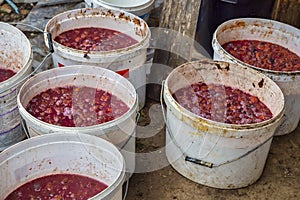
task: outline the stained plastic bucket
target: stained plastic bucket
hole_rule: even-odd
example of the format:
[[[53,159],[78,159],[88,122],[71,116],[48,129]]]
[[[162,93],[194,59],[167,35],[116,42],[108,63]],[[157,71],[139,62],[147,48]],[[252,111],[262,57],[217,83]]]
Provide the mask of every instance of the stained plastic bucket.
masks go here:
[[[170,73],[165,82],[163,95],[166,106],[166,155],[169,162],[176,171],[191,180],[204,185],[217,188],[228,189],[239,188],[247,186],[258,180],[263,171],[275,130],[279,124],[284,112],[284,97],[282,92],[278,86],[270,79],[264,75],[252,69],[231,63],[203,60],[184,64],[176,68]],[[183,87],[199,82],[200,81],[208,84],[212,83],[224,85],[239,89],[252,95],[256,96],[270,109],[273,114],[272,118],[266,121],[260,123],[239,125],[235,124],[228,124],[209,120],[194,114],[181,106],[172,96],[174,92]]]
[[[109,51],[95,51],[89,52],[70,48],[53,41],[54,54],[52,54],[53,62],[55,67],[71,65],[80,65],[80,64],[97,66],[110,69],[126,77],[134,86],[137,91],[139,100],[139,107],[141,108],[145,105],[146,85],[146,69],[145,65],[147,54],[147,48],[149,44],[150,34],[149,28],[145,21],[134,15],[123,11],[121,11],[103,8],[96,8],[94,9],[86,8],[67,11],[57,15],[50,19],[45,28],[45,31],[51,33],[53,39],[62,32],[77,28],[88,27],[98,27],[110,29],[122,32],[137,40],[138,43],[129,47],[117,50]],[[44,40],[48,47],[48,39],[46,36]]]
[[[88,7],[93,7],[91,8],[100,7],[104,7],[110,9],[118,9],[126,11],[138,16],[147,22],[148,22],[149,16],[151,11],[154,7],[155,0],[133,0],[129,1],[119,0],[85,0],[86,3]]]
[[[57,133],[32,138],[23,141],[8,148],[0,154],[0,178],[5,181],[0,181],[0,199],[3,199],[10,193],[18,187],[34,179],[53,174],[77,174],[90,177],[108,185],[107,189],[90,199],[105,199],[122,200],[122,185],[124,181],[125,171],[125,164],[124,159],[121,154],[115,146],[103,139],[85,134]]]
[[[39,135],[54,133],[82,133],[97,136],[106,139],[118,147],[124,156],[126,163],[126,168],[128,177],[131,176],[135,168],[135,144],[136,120],[138,105],[138,99],[134,88],[128,80],[118,74],[106,69],[94,66],[77,65],[61,68],[56,68],[39,73],[26,81],[20,89],[17,100],[20,113],[25,122],[28,131],[29,137],[33,137]],[[84,86],[101,89],[109,92],[123,101],[129,108],[129,110],[121,116],[111,121],[98,125],[83,127],[65,127],[46,123],[34,117],[25,109],[31,99],[35,96],[48,89],[65,86],[67,85]],[[91,112],[91,117],[96,115],[96,113]]]
[[[33,55],[31,45],[27,38],[20,30],[13,26],[6,23],[0,22],[0,66],[17,72],[15,75],[7,80],[0,83],[0,151],[26,138],[26,136],[22,130],[20,122],[21,118],[17,106],[17,94],[19,90],[22,80],[32,71],[32,65]]]
[[[300,71],[292,72],[280,72],[258,68],[242,62],[235,58],[223,49],[221,45],[229,41],[242,40],[256,40],[274,43],[289,49],[290,50],[300,56],[300,30],[296,28],[286,24],[272,20],[255,18],[241,18],[227,21],[219,26],[214,33],[212,44],[214,51],[214,60],[220,60],[229,61],[244,66],[252,67],[258,71],[263,73],[269,77],[277,83],[283,92],[285,96],[286,109],[283,121],[279,128],[276,131],[275,135],[282,135],[287,134],[296,129],[300,119]]]

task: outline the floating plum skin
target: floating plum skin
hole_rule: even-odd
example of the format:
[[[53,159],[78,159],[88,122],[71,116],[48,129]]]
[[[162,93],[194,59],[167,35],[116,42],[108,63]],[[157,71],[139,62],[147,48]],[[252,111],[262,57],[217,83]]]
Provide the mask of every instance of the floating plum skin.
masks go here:
[[[7,80],[16,74],[17,73],[12,70],[4,68],[0,68],[0,83],[6,80]]]
[[[76,174],[54,174],[35,179],[22,185],[18,188],[9,194],[4,200],[17,200],[40,199],[68,199],[85,200],[98,194],[109,186],[97,180],[91,178]]]
[[[127,35],[118,31],[102,28],[91,27],[89,28],[81,28],[69,30],[62,33],[55,37],[55,41],[67,47],[79,50],[90,51],[107,51],[116,50],[128,47],[138,43],[138,41]]]
[[[214,121],[226,123],[231,124],[249,124],[258,123],[272,118],[273,114],[266,105],[262,102],[257,97],[244,92],[241,90],[226,86],[222,85],[214,84],[206,84],[201,82],[185,87],[178,90],[172,95],[177,102],[182,106],[191,112],[197,115]]]
[[[69,127],[82,127],[100,124],[113,120],[121,116],[129,110],[128,106],[120,99],[108,92],[103,90],[89,87],[64,86],[46,90],[47,91],[42,92],[31,99],[26,108],[29,113],[38,119],[50,124]]]
[[[222,45],[225,51],[226,51],[233,56],[239,60],[243,61],[243,62],[256,67],[276,71],[282,71],[287,72],[300,71],[300,57],[295,54],[288,49],[279,45],[267,42],[252,40],[239,40],[235,41],[228,42]]]

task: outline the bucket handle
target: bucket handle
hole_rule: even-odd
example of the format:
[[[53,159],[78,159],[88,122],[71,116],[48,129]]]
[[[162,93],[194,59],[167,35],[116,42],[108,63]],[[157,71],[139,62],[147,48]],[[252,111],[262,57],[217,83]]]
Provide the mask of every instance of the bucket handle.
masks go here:
[[[122,199],[125,200],[127,196],[128,192],[129,184],[129,177],[127,181],[126,179],[126,185],[124,195]]]
[[[51,55],[54,51],[54,47],[53,46],[51,33],[43,31],[40,29],[31,25],[26,24],[22,23],[15,23],[13,22],[8,24],[16,25],[20,25],[27,26],[31,28],[35,29],[45,34],[47,34],[48,41],[49,47],[49,52],[43,59],[40,63],[31,73],[15,83],[9,86],[4,88],[5,89],[0,90],[0,93],[3,93],[8,91],[14,87],[15,87],[21,84],[27,79],[34,75],[44,64],[46,61]]]
[[[248,155],[256,150],[261,147],[273,138],[273,135],[268,138],[268,139],[256,146],[252,149],[243,154],[236,158],[217,164],[196,158],[187,155],[177,142],[173,134],[168,125],[168,123],[166,119],[165,109],[163,100],[163,96],[165,80],[164,81],[163,79],[161,92],[160,96],[160,100],[162,111],[163,116],[166,126],[166,128],[170,137],[175,145],[180,150],[182,154],[185,158],[185,162],[186,161],[199,165],[210,168],[220,167],[220,166],[231,163],[240,159]]]
[[[220,1],[233,4],[237,4],[238,2],[238,0],[222,0]]]
[[[131,134],[129,138],[128,137],[127,141],[125,141],[123,145],[119,148],[117,149],[121,150],[126,146],[132,137],[135,137]],[[135,121],[136,126],[140,117],[140,113],[138,111],[137,113]]]
[[[28,128],[24,119],[22,119],[21,122],[21,124],[26,136],[28,139],[32,137],[30,136]],[[132,135],[127,139],[129,140],[125,141],[123,145],[119,148],[118,149],[118,150],[122,150],[127,144],[129,141],[133,136]],[[135,122],[137,126],[138,121],[140,117],[140,113],[138,112],[137,113],[135,121],[136,120]]]
[[[21,119],[22,130],[23,129],[25,133],[25,134],[28,139],[30,138],[30,136],[27,125],[26,124],[24,119]]]
[[[28,139],[31,138],[27,125],[24,119],[21,119],[21,124],[26,136]],[[118,147],[118,150],[122,150],[128,143],[133,136],[131,134],[130,136],[124,143],[119,149]],[[137,112],[135,122],[137,126],[137,124],[141,115],[140,112]]]

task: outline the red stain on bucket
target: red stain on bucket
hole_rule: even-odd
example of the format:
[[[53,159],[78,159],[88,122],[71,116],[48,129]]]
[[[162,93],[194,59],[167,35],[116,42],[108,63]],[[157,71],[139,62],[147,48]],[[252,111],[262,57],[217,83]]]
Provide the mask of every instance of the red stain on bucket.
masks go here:
[[[59,62],[58,63],[58,67],[64,67],[65,65]]]
[[[126,78],[129,78],[129,69],[125,69],[123,70],[122,70],[115,72]]]

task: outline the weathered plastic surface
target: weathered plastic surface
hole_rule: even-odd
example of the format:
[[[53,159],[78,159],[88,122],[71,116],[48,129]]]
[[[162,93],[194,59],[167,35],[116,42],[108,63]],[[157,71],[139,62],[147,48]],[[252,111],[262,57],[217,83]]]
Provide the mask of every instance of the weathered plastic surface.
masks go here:
[[[126,168],[129,177],[134,172],[135,166],[135,144],[136,122],[136,118],[138,106],[138,99],[134,88],[128,80],[112,71],[103,68],[83,65],[76,65],[63,68],[55,68],[47,71],[41,72],[28,80],[24,84],[21,88],[17,100],[21,116],[25,120],[30,137],[46,134],[55,133],[82,133],[97,136],[105,139],[111,142],[120,149],[126,161]],[[126,103],[130,110],[120,117],[105,123],[97,125],[85,127],[66,127],[49,124],[37,119],[27,112],[25,108],[33,97],[50,88],[61,87],[62,86],[71,85],[84,86],[102,89],[111,93]],[[96,114],[95,113],[91,113],[91,117]]]
[[[29,75],[32,69],[32,65],[33,55],[31,45],[29,41],[25,35],[19,30],[13,26],[6,23],[0,22],[0,66],[17,72],[17,74],[7,80],[0,83],[0,151],[26,138],[26,136],[22,130],[20,123],[21,118],[17,106],[17,94],[21,85],[15,85],[19,82],[28,75]]]
[[[258,180],[262,173],[266,160],[274,133],[279,124],[284,112],[284,97],[282,92],[278,86],[269,78],[255,70],[231,63],[221,62],[215,62],[207,60],[183,64],[170,73],[164,84],[164,99],[167,106],[166,125],[167,123],[166,138],[166,153],[169,163],[182,175],[198,183],[212,187],[227,189],[239,188],[247,186]],[[196,115],[183,108],[171,95],[180,88],[200,81],[207,83],[216,83],[240,89],[245,92],[258,97],[270,109],[274,117],[261,123],[240,125],[222,123],[209,120]],[[213,168],[186,161],[186,156],[213,164]]]
[[[84,134],[58,133],[45,135],[28,139],[8,148],[0,154],[0,178],[5,181],[0,181],[0,199],[4,199],[7,195],[19,186],[34,179],[44,176],[56,173],[73,173],[91,177],[108,185],[108,188],[90,200],[105,199],[122,200],[122,185],[124,181],[125,171],[125,164],[124,159],[121,154],[115,146],[103,139],[93,136]]]
[[[237,40],[256,40],[269,42],[277,44],[289,49],[290,50],[300,56],[300,30],[296,28],[286,24],[271,20],[252,18],[241,18],[227,21],[220,25],[214,33],[212,44],[214,51],[214,60],[221,60],[228,61],[239,64],[239,65],[251,67],[265,74],[277,83],[283,92],[285,96],[286,109],[283,121],[274,135],[282,135],[287,134],[296,129],[300,119],[300,71],[294,72],[279,72],[258,68],[247,64],[236,59],[220,46],[227,42]]]
[[[133,1],[115,0],[85,0],[87,6],[92,8],[99,7],[104,7],[110,9],[118,9],[126,11],[138,16],[143,19],[143,20],[148,21],[150,12],[154,8],[155,0],[137,0]]]
[[[146,85],[146,70],[145,65],[147,53],[147,47],[149,46],[150,32],[149,28],[145,21],[138,17],[132,14],[127,12],[102,8],[96,8],[94,9],[88,8],[67,11],[57,15],[51,19],[50,19],[45,28],[45,31],[51,33],[53,39],[62,32],[73,29],[83,27],[101,27],[119,31],[125,33],[138,41],[138,43],[129,47],[117,50],[101,52],[95,51],[90,52],[68,48],[54,41],[53,40],[54,53],[52,54],[53,62],[55,67],[73,65],[80,65],[80,64],[97,66],[109,69],[122,74],[127,71],[126,77],[134,86],[138,94],[140,107],[141,109],[145,105]],[[45,42],[48,46],[48,40],[45,36]]]

